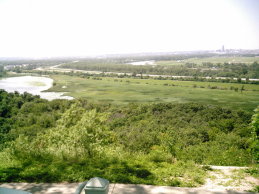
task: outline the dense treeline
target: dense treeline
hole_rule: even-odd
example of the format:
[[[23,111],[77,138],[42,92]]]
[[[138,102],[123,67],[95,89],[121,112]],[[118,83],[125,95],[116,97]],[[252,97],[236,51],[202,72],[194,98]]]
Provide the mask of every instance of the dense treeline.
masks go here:
[[[207,168],[200,167],[199,164],[229,165],[249,165],[256,161],[258,126],[258,115],[253,117],[253,124],[250,126],[252,114],[241,111],[235,111],[215,106],[190,103],[182,104],[173,104],[169,103],[144,105],[138,104],[130,104],[126,106],[119,106],[104,104],[92,104],[83,99],[71,101],[61,100],[47,101],[29,94],[7,93],[1,90],[0,95],[1,148],[0,157],[0,181],[82,181],[95,176],[100,176],[108,179],[113,182],[155,184],[181,186],[195,186],[203,183]]]
[[[134,78],[147,79],[164,80],[168,80],[189,81],[210,82],[228,83],[232,83],[251,84],[259,84],[258,80],[249,80],[248,78],[244,80],[245,79],[230,77],[221,78],[217,77],[205,77],[191,76],[187,77],[181,76],[177,77],[169,76],[165,76],[161,75],[157,76],[150,76],[143,74],[137,74],[133,73],[132,75],[123,73],[108,73],[82,72],[69,71],[69,72],[50,71],[38,70],[37,71],[33,70],[31,71],[24,71],[27,73],[35,74],[35,72],[40,75],[63,75],[76,76],[89,79],[91,77],[93,77],[93,79],[99,80],[103,77],[124,78]]]
[[[59,65],[59,64],[71,62],[71,58],[53,58],[49,59],[11,59],[7,60],[0,59],[0,70],[2,65],[4,68],[5,66],[6,70],[12,71],[17,73],[21,73],[24,70],[31,70],[35,69],[39,67],[43,67],[50,66]],[[0,71],[1,73],[1,69]]]
[[[59,64],[68,62],[72,60],[71,58],[47,58],[45,59],[9,59],[3,60],[5,59],[0,59],[0,65],[6,66],[10,65],[11,66],[30,65],[37,66],[50,66],[57,65]]]
[[[256,61],[252,64],[238,63],[222,63],[224,64],[219,63],[215,64],[211,63],[203,63],[202,65],[198,65],[193,63],[187,63],[184,65],[134,65],[117,63],[113,63],[102,60],[88,60],[74,63],[66,63],[59,67],[91,71],[112,72],[116,72],[138,74],[145,74],[164,75],[183,76],[216,77],[227,77],[232,78],[230,77],[241,78],[259,78],[259,65]]]
[[[31,70],[38,67],[59,65],[63,63],[62,67],[76,69],[94,71],[113,72],[117,72],[139,74],[155,74],[164,75],[187,76],[195,76],[204,77],[208,76],[213,77],[228,77],[259,78],[259,64],[255,61],[252,65],[249,63],[225,63],[221,60],[218,60],[222,62],[217,62],[217,59],[213,63],[209,62],[205,62],[198,64],[191,62],[187,62],[184,64],[183,60],[198,59],[211,58],[225,59],[236,57],[254,57],[258,54],[252,52],[250,53],[244,51],[238,54],[227,53],[219,55],[214,53],[204,52],[184,52],[176,54],[177,53],[151,53],[133,54],[111,55],[95,57],[86,57],[84,58],[72,57],[37,59],[0,59],[0,65],[8,66],[6,67],[13,71],[20,72],[23,70]],[[167,65],[131,65],[128,63],[139,61],[151,61],[149,60],[159,61],[163,61],[167,63]],[[180,65],[174,65],[179,62],[180,62]],[[170,60],[172,63],[170,66]]]

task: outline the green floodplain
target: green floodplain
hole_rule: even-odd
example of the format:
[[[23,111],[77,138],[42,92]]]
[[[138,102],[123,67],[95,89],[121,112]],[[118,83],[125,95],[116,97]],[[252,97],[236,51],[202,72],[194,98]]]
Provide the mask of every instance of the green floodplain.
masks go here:
[[[225,107],[229,107],[235,109],[253,111],[259,103],[259,85],[253,84],[226,83],[214,82],[181,81],[167,80],[144,79],[128,78],[93,77],[82,78],[77,76],[58,75],[50,75],[54,80],[54,86],[47,91],[66,92],[66,94],[75,98],[84,98],[93,102],[100,102],[116,104],[126,104],[131,102],[144,103],[148,103],[171,102],[176,103],[195,102],[205,104],[221,105]]]

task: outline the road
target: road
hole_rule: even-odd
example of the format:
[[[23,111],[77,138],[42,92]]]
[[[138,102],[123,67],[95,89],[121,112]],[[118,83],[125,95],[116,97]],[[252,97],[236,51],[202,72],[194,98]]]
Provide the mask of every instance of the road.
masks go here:
[[[96,71],[92,71],[80,70],[65,68],[58,68],[63,64],[59,64],[59,65],[52,66],[47,68],[41,68],[41,67],[34,70],[41,71],[48,71],[65,72],[78,72],[92,74],[101,74],[103,73],[107,75],[111,74],[118,75],[123,75],[125,74],[130,76],[133,74],[131,73],[113,72],[108,72]],[[147,77],[151,77],[156,78],[160,77],[167,78],[194,78],[194,76],[181,76],[163,75],[145,74],[136,74],[137,77],[142,77],[140,76]],[[229,79],[231,78],[225,77],[215,77],[215,79]],[[200,78],[208,79],[212,79],[212,77],[208,77],[210,76],[206,77],[202,77]],[[251,81],[259,81],[259,79],[248,79]],[[245,78],[241,78],[241,80],[245,81],[247,79]],[[237,78],[232,78],[235,80],[237,80]]]

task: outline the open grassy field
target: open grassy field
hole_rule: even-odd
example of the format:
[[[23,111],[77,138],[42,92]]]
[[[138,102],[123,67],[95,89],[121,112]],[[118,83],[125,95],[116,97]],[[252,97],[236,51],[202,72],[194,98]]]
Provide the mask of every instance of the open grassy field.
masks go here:
[[[118,78],[113,78],[105,77],[100,80],[95,80],[92,76],[88,79],[74,76],[58,75],[52,75],[56,85],[47,91],[65,92],[68,95],[78,98],[85,98],[92,102],[105,102],[117,104],[124,104],[132,102],[139,102],[143,103],[152,102],[178,102],[182,103],[187,102],[195,102],[207,104],[222,105],[225,107],[229,107],[237,109],[241,109],[251,111],[259,104],[259,85],[245,84],[243,92],[239,91],[243,84],[229,83],[203,82],[185,81],[159,80],[146,79]],[[233,90],[233,88],[238,88],[238,91]]]
[[[258,63],[259,61],[259,57],[220,57],[216,56],[218,57],[214,57],[196,58],[192,58],[181,60],[160,61],[157,61],[156,64],[161,65],[179,65],[187,63],[194,63],[199,65],[205,62],[216,63],[246,63],[250,64],[257,61]]]

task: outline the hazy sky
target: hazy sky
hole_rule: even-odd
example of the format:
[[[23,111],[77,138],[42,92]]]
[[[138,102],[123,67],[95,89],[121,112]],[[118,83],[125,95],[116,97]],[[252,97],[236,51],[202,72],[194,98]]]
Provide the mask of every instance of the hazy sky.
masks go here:
[[[191,50],[220,49],[223,44],[226,48],[259,49],[259,0],[0,0],[0,57],[7,57],[13,56],[28,57],[67,56],[81,56],[95,54],[122,53],[153,52],[161,52]]]

